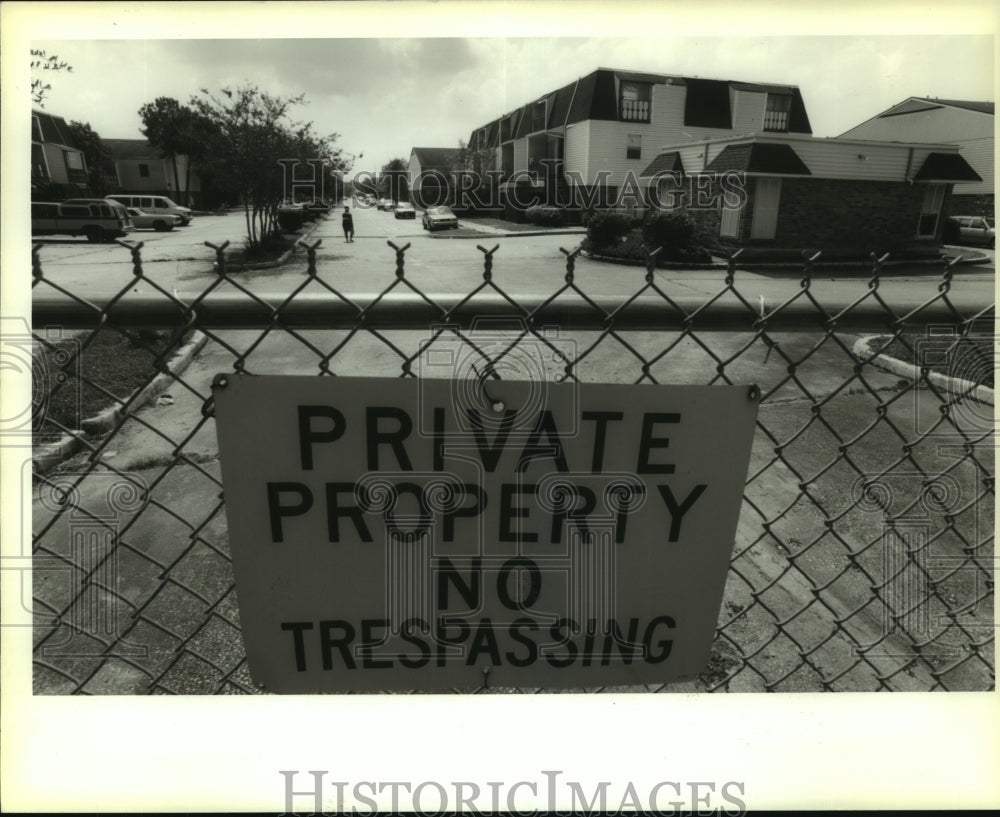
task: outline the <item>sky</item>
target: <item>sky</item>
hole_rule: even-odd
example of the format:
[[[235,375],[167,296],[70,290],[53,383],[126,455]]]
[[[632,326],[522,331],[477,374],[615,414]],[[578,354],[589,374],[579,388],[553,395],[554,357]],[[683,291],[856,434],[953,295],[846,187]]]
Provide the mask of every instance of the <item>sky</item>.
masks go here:
[[[204,89],[217,94],[220,89],[250,83],[281,97],[303,95],[308,103],[294,109],[295,119],[313,122],[318,134],[339,133],[335,146],[358,158],[353,170],[376,170],[395,156],[408,159],[412,147],[454,147],[476,127],[600,67],[800,86],[815,136],[835,136],[911,95],[994,101],[993,37],[969,35],[863,35],[822,36],[804,34],[792,36],[539,37],[481,38],[466,37],[274,39],[35,39],[31,44],[73,65],[73,71],[46,74],[53,87],[44,103],[45,111],[89,124],[105,138],[141,138],[139,107],[163,95],[185,103]]]

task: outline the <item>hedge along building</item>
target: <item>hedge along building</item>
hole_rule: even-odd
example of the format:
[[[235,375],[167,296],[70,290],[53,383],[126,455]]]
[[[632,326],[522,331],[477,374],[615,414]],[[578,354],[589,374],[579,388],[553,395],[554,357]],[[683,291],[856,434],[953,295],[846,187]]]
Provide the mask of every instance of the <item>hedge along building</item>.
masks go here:
[[[797,87],[696,78],[601,68],[473,130],[469,140],[469,150],[493,155],[493,168],[500,173],[501,201],[513,218],[530,202],[587,207],[619,207],[627,192],[633,199],[638,177],[662,145],[750,132],[812,134],[803,99]]]
[[[938,256],[944,209],[954,184],[980,179],[954,145],[889,143],[838,138],[824,139],[790,134],[748,134],[666,146],[641,173],[649,206],[683,210],[694,220],[699,243],[721,251],[745,248],[744,256],[790,254],[823,248],[827,255],[852,257],[888,252],[898,257]]]

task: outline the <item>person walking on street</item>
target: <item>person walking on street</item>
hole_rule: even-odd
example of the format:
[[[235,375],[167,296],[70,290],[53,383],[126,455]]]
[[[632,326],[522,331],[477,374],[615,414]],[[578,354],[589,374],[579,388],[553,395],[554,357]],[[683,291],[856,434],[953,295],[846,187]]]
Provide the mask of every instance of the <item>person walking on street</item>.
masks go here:
[[[353,219],[349,206],[345,206],[342,218],[342,225],[345,235],[345,239],[348,243],[352,243],[353,241],[354,230]]]

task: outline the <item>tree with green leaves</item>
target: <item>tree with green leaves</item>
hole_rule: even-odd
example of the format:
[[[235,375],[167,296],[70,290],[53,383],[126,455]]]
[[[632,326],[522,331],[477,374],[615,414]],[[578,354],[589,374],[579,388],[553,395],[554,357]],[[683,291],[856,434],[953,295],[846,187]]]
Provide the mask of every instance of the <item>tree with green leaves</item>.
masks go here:
[[[116,178],[116,171],[114,161],[109,147],[104,144],[98,132],[92,129],[89,123],[70,121],[69,126],[71,134],[76,145],[83,153],[88,170],[89,184],[94,194],[102,197],[111,193],[109,180]]]
[[[208,155],[215,132],[213,123],[201,113],[168,97],[161,97],[142,106],[139,113],[144,125],[142,132],[153,146],[159,149],[161,158],[169,159],[173,169],[174,179],[174,188],[180,196],[182,204],[188,204],[192,164]],[[185,157],[185,182],[181,186],[178,165],[181,156]]]
[[[379,186],[381,191],[384,184],[387,197],[397,203],[401,200],[407,201],[409,197],[408,184],[408,163],[404,159],[396,157],[392,159],[383,166]]]
[[[303,163],[316,159],[328,161],[327,173],[342,171],[346,166],[333,146],[338,134],[319,136],[313,130],[312,124],[293,121],[290,116],[293,108],[305,102],[304,95],[284,98],[267,93],[248,83],[235,89],[224,88],[216,95],[204,90],[190,101],[192,109],[210,124],[212,131],[212,151],[218,161],[215,168],[220,175],[219,183],[237,192],[244,204],[248,247],[253,252],[279,231],[278,208],[290,192],[286,187],[284,160],[296,160]]]
[[[64,71],[71,73],[73,69],[70,64],[62,60],[56,55],[48,55],[44,49],[32,49],[30,51],[30,66],[32,74],[30,89],[33,103],[44,109],[44,99],[52,87],[49,77],[55,72]]]
[[[472,148],[463,140],[459,140],[458,152],[453,169],[474,172],[484,176],[489,172],[495,169],[496,157],[494,148]]]

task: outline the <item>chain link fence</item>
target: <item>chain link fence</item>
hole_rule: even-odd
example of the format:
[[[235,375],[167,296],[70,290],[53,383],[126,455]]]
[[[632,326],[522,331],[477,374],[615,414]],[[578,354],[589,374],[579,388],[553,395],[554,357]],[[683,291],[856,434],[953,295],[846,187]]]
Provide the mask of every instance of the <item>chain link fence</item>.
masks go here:
[[[45,276],[39,244],[33,254],[34,440],[32,519],[34,686],[37,694],[256,694],[244,656],[215,436],[210,378],[219,372],[415,377],[423,354],[438,341],[461,344],[496,373],[526,344],[552,352],[547,372],[581,382],[758,384],[762,399],[735,545],[710,664],[695,682],[614,691],[769,691],[990,690],[994,683],[994,423],[991,390],[980,387],[993,370],[993,306],[959,307],[953,266],[945,264],[932,297],[883,296],[887,258],[873,258],[869,277],[824,298],[816,289],[816,255],[785,280],[788,297],[771,307],[744,294],[735,256],[718,273],[718,291],[710,297],[680,294],[662,281],[652,254],[646,271],[615,267],[622,293],[592,297],[578,281],[579,249],[551,271],[551,292],[536,296],[504,291],[493,271],[504,262],[496,247],[469,253],[469,291],[440,295],[428,290],[427,274],[406,273],[408,247],[390,244],[396,265],[370,274],[382,289],[364,297],[340,291],[318,263],[318,243],[305,246],[305,270],[290,292],[268,296],[227,266],[226,245],[214,248],[217,260],[208,284],[192,298],[169,291],[143,268],[140,245],[122,243],[132,255],[134,279],[110,297],[95,302]],[[110,332],[147,357],[148,376],[125,395],[109,389],[100,374],[80,366]],[[81,389],[101,394],[110,408],[100,417],[67,421],[50,410],[61,391],[77,397]],[[885,361],[886,354],[918,367],[912,376]],[[492,321],[488,343],[476,332],[484,319]],[[74,455],[46,460],[51,448]]]

